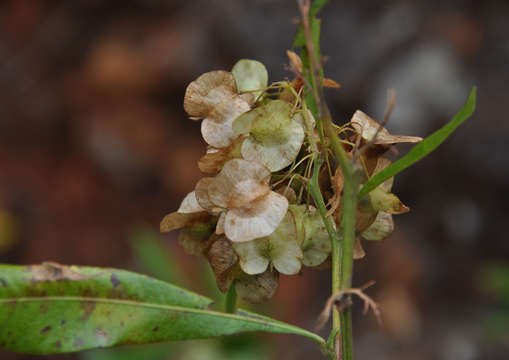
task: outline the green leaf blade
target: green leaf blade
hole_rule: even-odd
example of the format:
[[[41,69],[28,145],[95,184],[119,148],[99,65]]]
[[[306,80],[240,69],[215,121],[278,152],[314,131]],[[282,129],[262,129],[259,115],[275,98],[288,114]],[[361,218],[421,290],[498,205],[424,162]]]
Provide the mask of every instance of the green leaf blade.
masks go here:
[[[358,195],[359,199],[365,196],[383,182],[399,173],[420,160],[436,149],[441,144],[454,132],[456,128],[472,115],[475,110],[476,100],[476,94],[477,88],[473,87],[465,104],[459,112],[455,115],[451,121],[416,145],[403,157],[399,159],[383,170],[378,173],[367,181],[365,185],[361,189]]]
[[[310,13],[310,17],[312,17],[316,16],[319,11],[328,3],[328,0],[316,0],[311,4]]]
[[[27,297],[68,296],[119,299],[134,301],[144,301],[157,304],[168,304],[185,307],[196,308],[205,308],[211,304],[212,300],[179,287],[147,276],[123,270],[102,268],[74,266],[66,266],[53,263],[43,263],[42,265],[20,266],[0,265],[0,299]]]
[[[210,300],[177,287],[145,276],[120,270],[79,267],[65,267],[61,265],[51,264],[49,270],[36,266],[12,266],[0,265],[0,342],[0,348],[23,353],[44,354],[67,353],[102,347],[109,347],[122,344],[137,344],[176,340],[200,339],[228,335],[241,332],[258,331],[296,334],[308,337],[323,345],[324,340],[317,335],[297,327],[267,318],[240,311],[234,314],[228,314],[206,310]],[[42,273],[49,278],[42,281]]]

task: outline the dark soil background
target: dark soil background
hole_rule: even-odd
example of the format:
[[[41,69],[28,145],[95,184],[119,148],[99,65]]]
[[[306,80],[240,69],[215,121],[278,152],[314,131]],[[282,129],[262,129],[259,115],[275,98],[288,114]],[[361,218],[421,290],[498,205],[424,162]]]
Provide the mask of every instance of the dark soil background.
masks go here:
[[[291,46],[296,27],[291,20],[297,16],[295,1],[244,0],[149,0],[99,1],[4,0],[0,4],[0,215],[0,262],[19,264],[39,263],[48,260],[64,263],[137,269],[127,237],[138,225],[157,229],[161,217],[177,208],[180,201],[201,176],[196,163],[205,150],[198,123],[188,120],[182,106],[185,86],[202,73],[215,69],[230,69],[239,58],[254,58],[266,64],[272,82],[292,75],[285,70],[285,50]],[[398,177],[393,190],[412,211],[396,218],[396,232],[383,243],[364,243],[367,257],[355,263],[355,286],[373,279],[378,283],[368,291],[382,305],[385,324],[379,327],[372,315],[362,316],[360,303],[354,306],[355,359],[455,360],[508,359],[509,326],[495,329],[489,319],[509,314],[509,300],[485,290],[484,269],[494,263],[509,264],[508,218],[509,214],[509,120],[509,1],[355,1],[347,0],[330,3],[323,12],[322,53],[327,56],[326,75],[342,84],[342,89],[327,91],[335,121],[344,124],[358,107],[377,119],[383,118],[388,87],[397,89],[397,106],[388,127],[393,133],[426,136],[449,120],[465,101],[472,85],[478,85],[478,111],[439,150]],[[311,329],[328,295],[330,278],[328,271],[305,271],[302,276],[283,277],[276,297],[264,309],[280,319]],[[271,348],[260,358],[307,359],[320,357],[312,343],[295,337],[268,336]],[[200,277],[197,259],[184,254],[176,245],[176,232],[163,238],[164,245],[192,280]],[[34,357],[0,351],[0,359],[76,359],[83,355]],[[191,281],[191,289],[204,292],[195,282]],[[170,352],[160,359],[176,359]]]

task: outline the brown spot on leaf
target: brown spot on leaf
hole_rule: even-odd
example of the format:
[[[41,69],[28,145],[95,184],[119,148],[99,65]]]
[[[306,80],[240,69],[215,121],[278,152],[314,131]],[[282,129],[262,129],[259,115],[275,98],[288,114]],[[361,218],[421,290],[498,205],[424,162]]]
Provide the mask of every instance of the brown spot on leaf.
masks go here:
[[[50,331],[51,330],[51,326],[48,326],[44,327],[42,330],[41,328],[40,334],[44,334]]]
[[[83,310],[83,315],[81,319],[83,322],[87,321],[90,317],[95,308],[96,305],[95,302],[83,301],[85,302],[81,302],[81,307]]]
[[[76,338],[73,344],[73,347],[80,347],[84,345],[84,342],[82,338]]]
[[[159,330],[159,326],[158,328],[157,326],[152,329],[153,332],[157,332]]]
[[[103,274],[87,275],[81,274],[71,269],[71,267],[52,262],[45,262],[40,265],[34,265],[29,267],[29,269],[32,274],[32,283],[45,282],[59,281],[70,280],[85,280],[95,278]]]
[[[44,303],[40,306],[40,310],[41,314],[45,314],[46,313],[48,309],[50,304],[47,302]]]
[[[109,341],[109,336],[105,331],[100,328],[96,328],[96,337],[104,342],[108,343]]]
[[[116,274],[116,273],[113,272],[111,275],[110,280],[114,288],[115,288],[121,284],[121,283],[118,278]]]

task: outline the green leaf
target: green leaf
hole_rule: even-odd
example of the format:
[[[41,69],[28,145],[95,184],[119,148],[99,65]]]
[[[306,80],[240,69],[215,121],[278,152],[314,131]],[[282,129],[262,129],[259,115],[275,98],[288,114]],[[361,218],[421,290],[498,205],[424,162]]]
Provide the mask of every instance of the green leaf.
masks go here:
[[[166,359],[169,352],[177,352],[180,350],[175,348],[176,343],[157,343],[155,344],[125,346],[114,348],[91,350],[83,353],[82,358],[84,360],[137,360],[141,359],[146,360],[157,360]]]
[[[299,31],[295,38],[293,46],[298,46],[302,47],[301,56],[303,71],[306,79],[313,89],[317,88],[316,81],[322,81],[315,78],[312,75],[312,68],[310,55],[306,46],[306,42],[303,30],[299,27]],[[320,48],[321,20],[313,17],[310,20],[311,35],[314,46],[315,57],[320,63],[321,55]],[[318,108],[314,97],[311,91],[306,91],[305,97],[305,101],[309,108],[315,118],[318,117]],[[320,76],[323,77],[323,70],[321,70]]]
[[[309,16],[312,29],[313,27],[313,20],[317,14],[323,7],[323,6],[327,4],[328,0],[315,0],[311,5],[309,13]],[[295,35],[292,47],[301,47],[305,46],[305,38],[303,29],[302,25],[298,27],[296,35]],[[317,45],[316,41],[314,45]],[[313,28],[312,31],[313,33]]]
[[[314,17],[322,8],[323,6],[327,4],[328,0],[314,0],[312,4],[310,10],[310,17]]]
[[[251,331],[297,334],[313,339],[323,347],[324,341],[320,336],[294,326],[264,317],[241,311],[234,314],[228,314],[207,310],[210,303],[209,299],[164,282],[142,275],[122,270],[61,265],[53,263],[43,263],[42,265],[22,266],[0,265],[0,345],[0,349],[37,354],[51,354],[72,352],[101,347],[110,347],[116,345],[206,338]]]
[[[476,87],[473,87],[467,101],[460,111],[455,115],[451,121],[416,145],[411,149],[409,153],[384,169],[368,180],[359,193],[359,199],[366,195],[383,182],[399,173],[423,158],[433,151],[449,137],[453,133],[455,129],[471,116],[475,109],[476,101]]]

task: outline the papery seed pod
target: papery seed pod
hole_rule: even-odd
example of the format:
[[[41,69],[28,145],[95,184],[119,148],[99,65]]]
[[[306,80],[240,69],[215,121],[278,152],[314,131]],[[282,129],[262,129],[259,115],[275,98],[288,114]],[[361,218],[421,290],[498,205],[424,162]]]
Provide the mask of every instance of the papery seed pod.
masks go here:
[[[206,177],[199,180],[196,185],[194,193],[199,206],[208,211],[212,210],[216,207],[210,200],[208,193],[208,189],[210,185],[215,179],[211,177]]]
[[[268,84],[268,74],[264,65],[259,61],[247,59],[240,59],[231,70],[236,82],[239,93],[249,92],[253,92],[253,94],[256,98],[260,96]]]
[[[208,188],[209,196],[210,200],[217,206],[224,208],[228,208],[232,203],[245,202],[244,199],[248,199],[252,200],[252,195],[249,189],[244,189],[240,184],[249,179],[260,188],[255,191],[265,194],[270,188],[268,185],[270,180],[271,174],[268,169],[256,162],[251,162],[241,159],[234,159],[227,162],[219,174],[212,181]],[[243,199],[236,199],[240,197]]]
[[[355,131],[362,136],[363,141],[371,141],[376,133],[377,135],[374,144],[385,145],[400,143],[416,143],[422,141],[421,137],[397,135],[393,135],[388,132],[388,130],[383,127],[380,128],[380,124],[376,121],[358,109],[354,114],[351,120],[351,124]]]
[[[288,200],[289,204],[296,204],[297,202],[297,196],[294,189],[291,187],[284,184],[283,184],[276,189],[275,188],[275,192],[284,196]]]
[[[222,168],[227,161],[237,158],[242,158],[241,151],[241,145],[245,138],[243,136],[239,136],[233,140],[231,144],[227,147],[221,148],[209,148],[206,153],[198,162],[198,166],[202,172],[209,174],[217,174]]]
[[[400,214],[408,212],[410,209],[402,203],[400,199],[395,195],[385,190],[380,186],[369,192],[368,196],[374,209],[377,211],[383,211],[392,214]]]
[[[226,99],[237,95],[237,90],[235,80],[232,74],[226,71],[219,70],[205,73],[189,84],[186,90],[184,101],[184,109],[191,117],[198,118],[205,118],[215,107]]]
[[[202,255],[205,250],[210,246],[211,242],[211,236],[213,235],[216,223],[216,219],[211,217],[208,222],[195,222],[182,230],[179,235],[179,243],[185,251],[187,253],[191,255],[198,256]]]
[[[233,129],[236,134],[248,136],[243,143],[241,148],[242,156],[247,160],[259,162],[267,167],[271,171],[275,172],[280,170],[291,164],[297,156],[304,140],[304,130],[299,122],[293,120],[291,112],[292,108],[288,103],[278,100],[274,100],[243,114],[236,119],[233,124]]]
[[[187,87],[184,102],[184,108],[193,120],[203,119],[201,126],[201,132],[204,139],[208,144],[216,148],[222,148],[230,146],[237,136],[232,129],[232,123],[238,116],[250,109],[252,102],[252,95],[240,96],[237,92],[237,88],[234,77],[231,73],[224,71],[213,71],[204,74],[199,77]]]
[[[328,257],[331,251],[330,239],[320,215],[314,207],[308,207],[304,205],[294,205],[289,206],[289,210],[294,216],[296,221],[298,242],[300,244],[303,254],[302,264],[306,266],[313,267],[321,265]]]
[[[206,254],[206,257],[210,264],[215,276],[218,287],[222,292],[226,292],[233,282],[235,275],[235,268],[238,261],[238,258],[230,242],[223,235],[218,237],[215,237]]]
[[[245,274],[236,280],[234,284],[237,295],[243,300],[250,303],[262,303],[267,301],[273,297],[278,287],[278,281],[279,275],[277,271],[272,271],[268,270],[263,273],[256,275],[249,275]]]
[[[362,237],[367,240],[382,240],[386,238],[393,232],[394,228],[394,223],[392,215],[383,211],[379,211],[374,222],[365,230],[361,234]]]
[[[310,267],[321,265],[328,257],[331,251],[331,245],[329,237],[322,219],[317,211],[309,212],[304,216],[303,221],[305,234],[305,238],[302,245],[303,257],[303,264]]]
[[[293,275],[300,271],[303,254],[297,241],[297,235],[295,218],[291,212],[288,212],[275,231],[269,236],[240,243],[233,243],[233,246],[239,258],[239,263],[242,270],[248,274],[259,274],[265,271],[271,262],[280,273],[288,275]]]
[[[269,235],[276,229],[285,215],[288,205],[288,201],[285,197],[270,190],[269,183],[271,174],[269,170],[257,163],[239,159],[234,159],[227,162],[208,188],[209,199],[217,206],[227,210],[224,222],[224,230],[226,235],[231,241],[238,242],[247,241]]]
[[[230,240],[236,242],[242,242],[247,241],[272,234],[279,225],[285,214],[288,206],[288,200],[283,196],[271,191],[267,195],[260,199],[243,208],[233,208],[228,211],[225,218],[225,233]]]
[[[182,213],[195,213],[204,211],[206,210],[202,207],[201,207],[196,197],[196,195],[195,191],[191,191],[193,192],[188,193],[183,200],[177,212]]]

